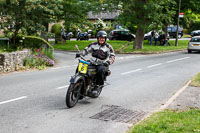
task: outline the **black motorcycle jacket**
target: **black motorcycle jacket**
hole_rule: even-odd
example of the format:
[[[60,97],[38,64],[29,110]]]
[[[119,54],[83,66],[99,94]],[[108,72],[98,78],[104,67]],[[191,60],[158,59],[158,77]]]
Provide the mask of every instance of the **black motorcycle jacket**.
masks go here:
[[[82,52],[81,54],[84,56],[90,53],[91,53],[92,56],[90,60],[93,62],[94,62],[98,65],[99,64],[103,64],[101,63],[108,62],[109,64],[113,64],[115,60],[115,54],[113,49],[111,45],[105,42],[103,45],[101,45],[97,42],[96,42],[89,44]]]

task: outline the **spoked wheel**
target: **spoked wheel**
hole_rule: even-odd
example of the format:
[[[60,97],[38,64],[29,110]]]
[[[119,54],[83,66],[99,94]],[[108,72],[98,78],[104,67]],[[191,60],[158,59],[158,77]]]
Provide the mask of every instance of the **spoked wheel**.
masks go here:
[[[84,83],[85,82],[81,79],[80,79],[74,84],[70,84],[70,85],[67,92],[66,97],[66,103],[67,107],[71,108],[75,106],[79,99],[81,95],[80,96],[81,89]]]

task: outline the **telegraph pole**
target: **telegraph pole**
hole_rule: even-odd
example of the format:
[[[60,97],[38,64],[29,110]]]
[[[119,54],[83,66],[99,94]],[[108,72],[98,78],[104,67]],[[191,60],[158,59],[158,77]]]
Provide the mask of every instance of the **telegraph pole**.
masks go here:
[[[177,25],[176,38],[175,46],[178,46],[178,39],[179,25],[179,18],[180,20],[179,16],[181,5],[181,0],[179,0],[179,7],[178,12]]]

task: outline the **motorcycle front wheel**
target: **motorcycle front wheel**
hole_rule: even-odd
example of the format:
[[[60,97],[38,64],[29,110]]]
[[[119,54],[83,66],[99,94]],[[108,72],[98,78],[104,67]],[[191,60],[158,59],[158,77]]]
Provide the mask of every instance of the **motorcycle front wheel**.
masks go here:
[[[71,83],[68,89],[66,96],[66,106],[70,108],[74,107],[78,101],[81,95],[80,96],[81,90],[84,84],[84,80],[83,79],[79,79],[76,83]]]

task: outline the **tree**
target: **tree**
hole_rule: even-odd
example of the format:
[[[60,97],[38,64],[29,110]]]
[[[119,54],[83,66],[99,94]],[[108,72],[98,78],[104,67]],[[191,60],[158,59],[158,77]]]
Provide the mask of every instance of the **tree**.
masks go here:
[[[185,13],[184,14],[184,18],[180,20],[180,22],[184,27],[189,29],[189,31],[195,30],[199,29],[200,23],[200,11],[199,4],[200,6],[200,1],[196,0],[182,0],[181,3],[181,12]],[[176,0],[177,4],[179,2]]]
[[[144,34],[146,30],[147,29],[148,29],[150,25],[154,25],[154,28],[159,28],[157,25],[161,26],[162,28],[163,24],[167,25],[173,19],[169,18],[174,15],[174,11],[167,13],[162,11],[169,11],[170,4],[174,6],[173,0],[167,0],[163,1],[157,0],[99,0],[99,4],[102,6],[98,6],[98,9],[102,10],[103,9],[114,10],[120,12],[120,16],[119,14],[118,19],[122,25],[127,25],[133,29],[137,28],[136,29],[136,37],[133,49],[142,49],[143,47]]]
[[[173,0],[164,0],[166,1],[161,1],[157,4],[161,5],[159,6],[162,7],[160,11],[160,15],[161,14],[159,18],[160,19],[157,19],[156,23],[157,25],[161,25],[162,29],[163,31],[164,29],[165,35],[166,38],[168,34],[168,25],[174,22],[174,17],[176,17],[177,6],[175,1]]]
[[[109,1],[111,5],[108,4],[107,7],[112,8],[115,10],[119,10],[120,12],[120,14],[118,18],[122,21],[119,22],[122,22],[132,24],[132,27],[136,27],[136,36],[135,43],[133,48],[136,49],[142,49],[143,47],[143,43],[145,30],[152,22],[156,22],[159,18],[161,14],[160,13],[161,8],[162,8],[159,4],[159,0],[111,0]],[[114,5],[116,6],[113,6]]]
[[[32,0],[6,0],[6,2],[2,2],[0,3],[0,7],[1,11],[6,15],[0,17],[2,18],[0,19],[5,20],[0,22],[0,25],[5,28],[4,29],[5,33],[12,33],[12,35],[13,43],[16,44],[16,38],[20,31],[21,32],[29,35],[31,34],[35,34],[46,30],[45,24],[47,24],[52,21],[56,20],[60,13],[60,9],[62,8],[62,5],[60,0],[48,0],[50,1],[44,0],[36,0],[38,1]]]
[[[86,20],[87,14],[90,10],[91,8],[90,9],[90,4],[88,0],[83,1],[81,0],[65,0],[63,3],[63,19],[65,20],[64,25],[67,32],[72,31],[73,24],[74,25],[84,23],[84,22],[88,20]]]

